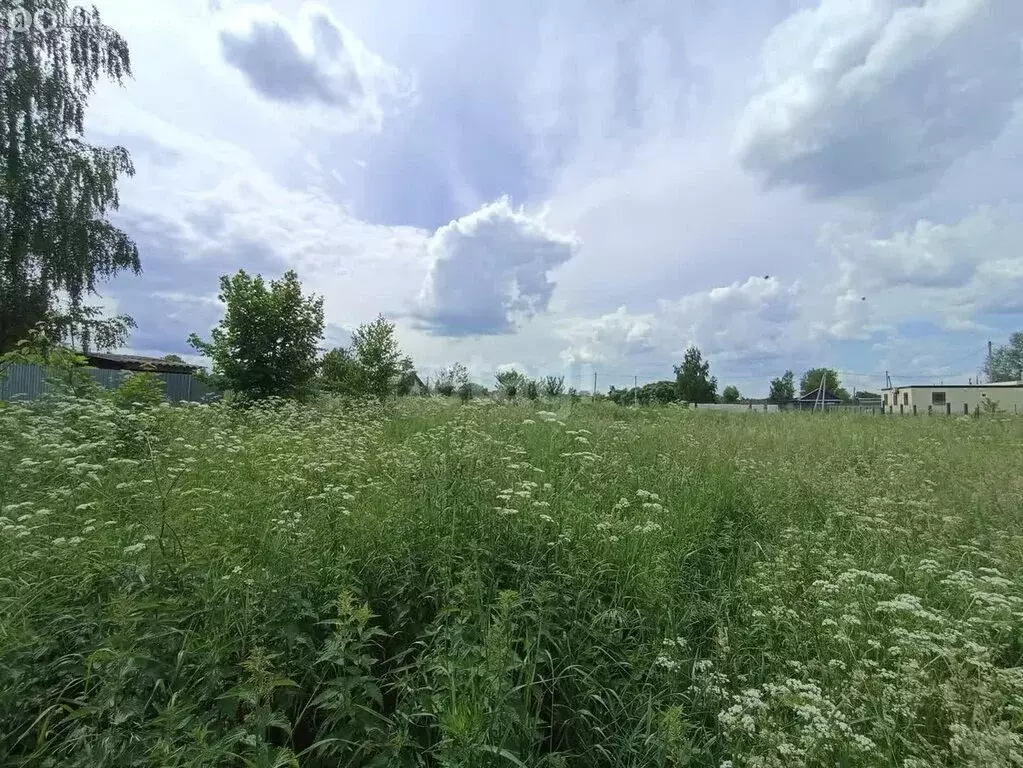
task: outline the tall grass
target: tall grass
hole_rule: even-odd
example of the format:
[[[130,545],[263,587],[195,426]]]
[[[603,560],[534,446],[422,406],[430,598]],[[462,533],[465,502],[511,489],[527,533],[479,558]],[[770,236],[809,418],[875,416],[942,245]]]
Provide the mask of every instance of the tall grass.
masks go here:
[[[135,766],[714,766],[1015,766],[1023,764],[1023,558],[1023,428],[1018,421],[708,413],[584,404],[549,412],[538,406],[453,405],[429,399],[354,408],[339,401],[238,410],[224,406],[127,408],[104,401],[53,400],[0,408],[0,765]]]

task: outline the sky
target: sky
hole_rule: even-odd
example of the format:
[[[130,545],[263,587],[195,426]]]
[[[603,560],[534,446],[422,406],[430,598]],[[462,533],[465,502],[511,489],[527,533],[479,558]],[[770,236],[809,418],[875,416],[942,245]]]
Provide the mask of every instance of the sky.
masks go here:
[[[837,369],[846,388],[878,390],[889,372],[894,384],[965,382],[981,368],[988,339],[1000,344],[1023,325],[1023,7],[1017,0],[523,0],[519,2],[376,0],[250,2],[233,0],[96,0],[103,17],[130,45],[134,79],[96,88],[86,120],[90,141],[129,148],[137,174],[122,181],[116,220],[138,243],[144,274],[119,276],[101,288],[103,304],[137,319],[132,352],[189,355],[188,334],[206,335],[219,318],[218,278],[241,269],[272,278],[294,268],[307,291],[325,298],[326,346],[347,344],[353,329],[383,313],[424,377],[458,360],[484,385],[509,365],[534,376],[565,375],[569,385],[602,390],[671,377],[687,346],[698,344],[719,383],[762,397],[772,377],[823,365]]]

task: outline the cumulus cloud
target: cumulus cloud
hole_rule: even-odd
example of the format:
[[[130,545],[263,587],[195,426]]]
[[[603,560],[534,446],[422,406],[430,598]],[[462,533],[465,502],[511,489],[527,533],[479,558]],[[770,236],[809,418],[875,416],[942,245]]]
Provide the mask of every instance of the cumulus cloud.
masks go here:
[[[576,363],[589,364],[625,358],[654,350],[654,333],[657,320],[652,314],[638,315],[629,314],[625,307],[619,307],[616,311],[594,319],[575,319],[567,322],[558,334],[570,344],[560,354],[562,361],[570,365]]]
[[[868,232],[833,234],[828,238],[841,275],[836,288],[845,295],[866,297],[875,314],[890,325],[912,318],[930,317],[948,330],[977,329],[979,315],[1019,313],[1023,308],[1023,260],[1018,245],[1023,241],[1023,208],[1017,205],[1004,205],[995,207],[981,207],[954,224],[940,224],[920,219],[910,228],[879,238]]]
[[[386,105],[395,99],[407,95],[410,84],[397,70],[371,51],[349,30],[333,18],[329,11],[318,6],[304,6],[298,24],[293,24],[269,8],[258,8],[235,16],[235,22],[220,32],[220,49],[225,61],[243,74],[251,88],[269,100],[292,105],[319,105],[344,114],[360,125],[379,127]]]
[[[546,310],[555,286],[549,278],[550,271],[568,261],[580,245],[574,236],[554,231],[547,226],[542,215],[534,215],[513,207],[507,198],[503,198],[440,228],[431,236],[427,245],[429,269],[413,314],[425,329],[436,335],[447,336],[494,335],[514,332],[520,322]]]
[[[736,354],[767,353],[774,349],[788,325],[797,318],[799,305],[804,290],[799,283],[786,283],[777,278],[751,277],[744,282],[739,282],[688,295],[677,301],[660,301],[660,311],[666,323],[678,334],[679,350],[691,343],[698,343],[710,353]]]
[[[896,188],[903,194],[920,193],[959,158],[996,140],[1010,119],[1014,102],[1023,92],[1023,4],[1007,0],[923,0],[907,5],[885,0],[821,0],[817,8],[801,11],[777,26],[763,47],[762,91],[745,107],[732,145],[744,167],[771,183],[804,186],[814,197],[885,194]]]
[[[756,363],[771,360],[797,348],[811,337],[804,319],[809,310],[803,306],[804,290],[798,283],[786,283],[776,278],[752,277],[744,281],[690,293],[676,300],[661,300],[653,312],[631,315],[624,306],[612,313],[593,319],[578,318],[566,324],[560,335],[569,342],[560,355],[565,363],[622,363],[630,358],[642,358],[663,366],[680,357],[686,347],[694,343],[706,354],[723,362]]]

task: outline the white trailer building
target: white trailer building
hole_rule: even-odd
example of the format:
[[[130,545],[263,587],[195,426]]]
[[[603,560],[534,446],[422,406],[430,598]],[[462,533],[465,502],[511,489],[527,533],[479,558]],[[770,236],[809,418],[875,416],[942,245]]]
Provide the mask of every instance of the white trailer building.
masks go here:
[[[996,402],[998,411],[1010,413],[1023,414],[1023,381],[1012,382],[960,385],[911,385],[882,389],[882,403],[887,413],[942,413],[961,414],[984,410],[986,402]]]

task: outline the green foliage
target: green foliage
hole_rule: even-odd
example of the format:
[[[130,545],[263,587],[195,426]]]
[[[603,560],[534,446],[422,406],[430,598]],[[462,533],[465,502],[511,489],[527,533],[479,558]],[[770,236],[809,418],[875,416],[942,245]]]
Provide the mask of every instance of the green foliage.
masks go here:
[[[981,407],[985,414],[992,415],[1000,412],[999,404],[998,401],[989,397],[987,398],[983,398],[981,402]]]
[[[565,391],[565,380],[564,376],[555,377],[553,376],[547,376],[543,383],[543,390],[546,397],[551,398],[560,397]]]
[[[268,287],[260,275],[253,277],[241,269],[236,275],[221,277],[219,298],[226,306],[225,315],[211,333],[211,341],[204,341],[193,332],[188,341],[198,352],[212,361],[211,384],[255,400],[276,396],[301,398],[309,394],[318,367],[317,346],[324,333],[323,299],[318,297],[304,298],[296,272],[288,270],[281,280],[272,280]]]
[[[155,373],[147,371],[140,372],[127,372],[114,394],[114,400],[123,407],[155,407],[164,401],[164,383]]]
[[[415,372],[411,358],[403,354],[396,339],[395,326],[381,315],[376,320],[359,326],[353,335],[351,347],[333,349],[325,355],[321,368],[320,386],[327,391],[350,396],[368,396],[386,400],[389,395],[410,393],[416,380]]]
[[[540,386],[536,380],[528,379],[525,385],[525,393],[528,400],[535,401],[540,397]]]
[[[856,401],[874,401],[882,399],[880,394],[870,391],[863,390],[856,392],[853,399]]]
[[[496,374],[496,382],[501,391],[510,399],[515,399],[519,391],[525,386],[526,378],[523,374],[513,369],[509,369],[501,371]]]
[[[474,393],[473,385],[467,381],[459,385],[457,394],[461,402],[466,403],[473,399]]]
[[[730,385],[725,387],[722,393],[722,402],[728,404],[737,404],[740,400],[740,393],[737,387],[733,385]]]
[[[98,12],[91,11],[89,24],[58,23],[48,31],[37,29],[0,34],[0,206],[0,353],[11,351],[40,322],[56,310],[62,293],[72,313],[82,309],[83,298],[94,291],[98,283],[126,270],[139,274],[141,267],[135,242],[109,222],[109,214],[118,208],[117,178],[135,173],[128,154],[124,147],[105,148],[89,145],[83,139],[87,99],[98,81],[105,79],[120,84],[131,75],[128,45],[113,29],[102,24]],[[19,4],[29,11],[47,9],[66,20],[69,9],[65,0],[30,0]],[[16,5],[12,0],[0,0],[0,17],[5,25]]]
[[[768,400],[773,403],[778,404],[783,404],[793,401],[796,397],[796,393],[794,379],[794,373],[790,370],[784,373],[782,377],[771,380]]]
[[[842,400],[846,401],[850,399],[849,393],[841,386],[837,372],[828,368],[815,368],[805,372],[800,381],[800,396],[804,396],[820,388],[822,381],[824,382],[825,390]]]
[[[335,348],[326,353],[320,363],[319,383],[321,388],[328,392],[344,395],[357,395],[363,393],[366,388],[364,381],[363,370],[353,356],[352,351],[348,348]]]
[[[985,364],[985,372],[989,380],[993,382],[1002,382],[1023,380],[1023,332],[1016,332],[1011,335],[1007,344],[995,347]]]
[[[686,350],[682,364],[675,367],[677,395],[680,400],[692,403],[712,403],[716,402],[717,384],[716,378],[709,376],[709,361],[704,361],[700,351],[696,346],[691,346]]]
[[[608,395],[609,399],[620,405],[664,405],[678,401],[678,389],[675,381],[659,381],[646,384],[639,388],[621,389],[611,388]]]
[[[65,311],[55,309],[48,313],[44,322],[49,335],[70,347],[85,353],[93,351],[104,351],[126,346],[131,330],[138,328],[134,319],[127,315],[117,315],[113,317],[104,317],[101,308],[90,306],[73,306]]]
[[[46,321],[39,323],[29,331],[26,337],[17,343],[14,349],[0,356],[0,377],[4,376],[8,367],[14,364],[35,365],[43,369],[46,382],[51,391],[77,397],[99,396],[103,389],[88,370],[86,357],[60,343],[48,334]]]
[[[413,372],[412,360],[402,354],[395,335],[395,326],[381,315],[375,321],[360,326],[354,334],[352,344],[355,358],[363,372],[366,389],[366,393],[382,399],[387,397],[401,381]]]
[[[440,371],[437,376],[435,386],[436,393],[445,396],[450,396],[457,392],[461,393],[465,387],[469,384],[469,373],[465,366],[456,361],[453,365]]]

